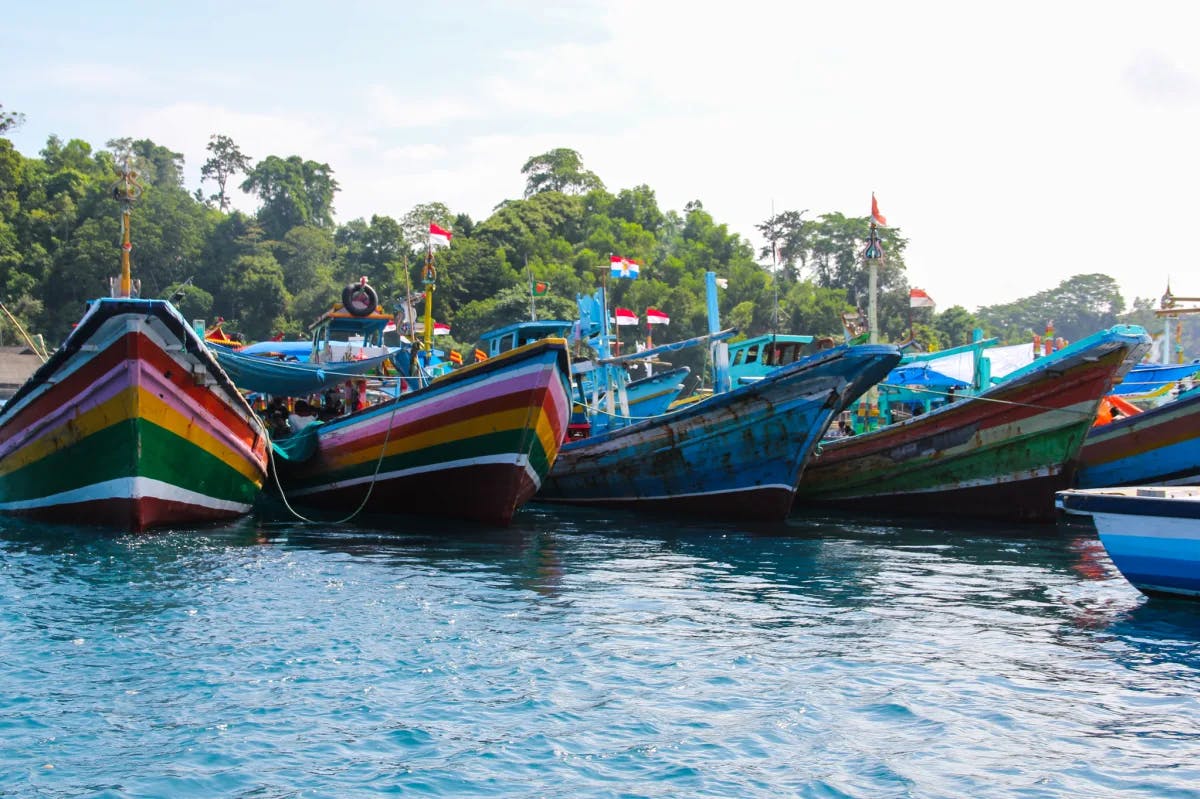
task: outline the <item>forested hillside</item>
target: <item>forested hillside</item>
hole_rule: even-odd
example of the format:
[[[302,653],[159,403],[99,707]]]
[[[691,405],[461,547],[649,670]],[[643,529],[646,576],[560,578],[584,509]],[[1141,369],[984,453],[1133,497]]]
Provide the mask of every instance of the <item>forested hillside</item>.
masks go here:
[[[453,247],[439,252],[435,318],[452,326],[453,345],[470,346],[484,330],[529,316],[531,277],[550,288],[535,300],[540,318],[574,318],[574,294],[595,290],[614,252],[642,263],[639,279],[609,281],[609,304],[643,312],[653,306],[670,316],[670,328],[655,330],[657,342],[700,334],[706,330],[703,279],[709,269],[729,281],[720,299],[723,322],[751,335],[771,330],[841,335],[840,312],[867,305],[867,271],[861,258],[869,220],[836,213],[781,212],[758,226],[765,240],[775,244],[755,253],[749,242],[712,217],[698,199],[678,210],[660,209],[653,188],[645,185],[610,190],[569,148],[536,155],[519,167],[526,180],[525,196],[504,201],[485,219],[475,220],[432,199],[397,218],[381,215],[335,224],[338,185],[333,166],[294,155],[253,158],[226,135],[211,136],[200,188],[185,187],[182,155],[148,139],[115,139],[99,149],[82,140],[51,137],[37,156],[22,155],[2,133],[21,119],[11,112],[0,114],[0,299],[23,324],[55,345],[77,320],[87,300],[103,294],[119,263],[120,210],[110,191],[127,158],[146,188],[133,214],[133,265],[144,296],[168,297],[182,288],[181,311],[188,319],[226,318],[226,328],[255,341],[275,334],[302,337],[308,324],[340,296],[343,285],[365,274],[391,309],[410,286],[417,292],[429,221],[453,230]],[[1113,280],[1097,274],[1080,275],[1023,301],[978,309],[912,309],[917,340],[934,349],[965,342],[977,326],[1011,341],[1024,340],[1053,317],[1058,335],[1073,339],[1115,322],[1126,308]],[[880,230],[886,259],[880,275],[880,326],[884,340],[907,340],[910,316],[903,236],[898,228]],[[230,209],[229,194],[235,186],[253,194],[260,204],[253,215]],[[0,344],[18,342],[7,318],[0,325]],[[646,330],[623,329],[627,341]]]

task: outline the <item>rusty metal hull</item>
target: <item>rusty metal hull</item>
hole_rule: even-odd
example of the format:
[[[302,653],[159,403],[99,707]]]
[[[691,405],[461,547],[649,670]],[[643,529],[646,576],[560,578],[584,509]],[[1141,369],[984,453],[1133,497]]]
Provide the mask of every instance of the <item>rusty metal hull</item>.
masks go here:
[[[804,466],[832,417],[877,382],[900,360],[895,347],[879,345],[835,348],[779,369],[757,382],[737,388],[666,415],[594,437],[566,443],[536,498],[541,501],[629,508],[731,518],[777,520],[785,518]]]
[[[1054,493],[1071,484],[1080,449],[1104,395],[1146,350],[1150,339],[1139,329],[1118,327],[1044,359],[979,396],[952,403],[927,414],[862,435],[827,443],[805,471],[796,495],[796,507],[820,505],[912,514],[950,514],[965,518],[992,518],[1014,520],[1053,520],[1055,512]]]

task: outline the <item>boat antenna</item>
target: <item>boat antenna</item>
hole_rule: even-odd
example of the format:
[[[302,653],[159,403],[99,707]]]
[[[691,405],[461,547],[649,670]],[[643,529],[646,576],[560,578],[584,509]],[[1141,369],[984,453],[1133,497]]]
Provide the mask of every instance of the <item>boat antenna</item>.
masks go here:
[[[528,257],[528,253],[525,256],[525,267],[527,274],[527,278],[529,282],[530,300],[530,315],[531,321],[537,321],[534,297],[534,285],[532,272],[529,266]]]

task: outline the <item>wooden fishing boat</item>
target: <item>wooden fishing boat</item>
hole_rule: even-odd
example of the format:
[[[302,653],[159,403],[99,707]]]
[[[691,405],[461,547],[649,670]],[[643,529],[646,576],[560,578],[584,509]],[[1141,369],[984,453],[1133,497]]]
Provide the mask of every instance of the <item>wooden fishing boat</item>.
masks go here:
[[[65,523],[107,525],[128,531],[236,517],[250,510],[267,474],[267,439],[256,415],[207,350],[202,338],[166,300],[134,298],[129,265],[129,207],[137,191],[133,173],[127,171],[119,190],[124,199],[122,275],[111,298],[95,299],[65,341],[0,410],[0,512]]]
[[[1066,491],[1058,493],[1059,501],[1068,512],[1091,515],[1102,543],[1116,567],[1128,581],[1144,594],[1200,599],[1200,487],[1128,487]]]
[[[507,526],[516,510],[536,493],[559,453],[570,411],[569,386],[570,360],[565,338],[545,338],[434,378],[428,385],[331,421],[309,425],[303,432],[276,444],[275,468],[280,488],[289,504],[352,512],[431,514]]]
[[[832,348],[777,369],[755,381],[719,393],[670,413],[566,443],[537,497],[538,501],[629,508],[747,519],[781,520],[787,515],[796,485],[809,457],[832,417],[884,376],[901,359],[898,351],[889,344]]]
[[[1148,410],[1120,417],[1105,424],[1092,427],[1082,448],[1076,486],[1080,488],[1098,488],[1116,486],[1159,485],[1200,485],[1200,389],[1194,389],[1176,399]]]
[[[870,432],[827,442],[805,472],[796,495],[797,506],[828,505],[890,513],[951,514],[962,517],[1022,520],[1053,520],[1055,492],[1071,486],[1078,454],[1102,398],[1148,348],[1151,340],[1139,326],[1118,326],[1089,337],[1031,363],[989,389]]]

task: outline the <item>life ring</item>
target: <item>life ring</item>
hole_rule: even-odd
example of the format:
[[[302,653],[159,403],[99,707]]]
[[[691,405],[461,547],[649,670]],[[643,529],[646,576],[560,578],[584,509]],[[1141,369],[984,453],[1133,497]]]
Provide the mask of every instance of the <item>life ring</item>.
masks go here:
[[[342,304],[351,315],[364,318],[374,312],[378,304],[378,295],[374,288],[364,282],[347,285],[342,294]]]

